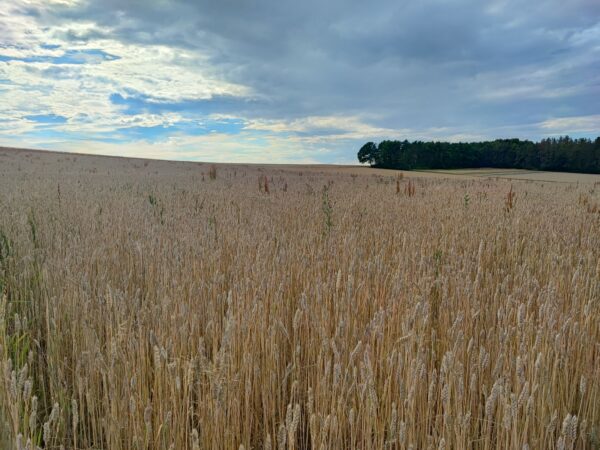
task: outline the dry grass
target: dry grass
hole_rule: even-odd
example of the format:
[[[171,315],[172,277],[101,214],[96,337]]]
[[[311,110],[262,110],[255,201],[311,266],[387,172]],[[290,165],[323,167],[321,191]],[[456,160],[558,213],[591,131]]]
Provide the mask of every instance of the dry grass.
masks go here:
[[[493,449],[598,448],[600,437],[600,216],[600,186],[482,179],[470,180],[384,176],[380,172],[268,166],[215,166],[215,179],[201,177],[213,167],[208,165],[0,151],[0,346],[0,448],[24,448],[28,444],[50,449],[306,449],[334,448]],[[269,196],[258,181],[267,179]]]

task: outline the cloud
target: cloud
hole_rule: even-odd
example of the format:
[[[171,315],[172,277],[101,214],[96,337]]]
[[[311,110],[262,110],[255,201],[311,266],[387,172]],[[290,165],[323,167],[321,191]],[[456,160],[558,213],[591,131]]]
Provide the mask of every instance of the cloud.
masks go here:
[[[366,2],[355,0],[257,1],[159,0],[14,0],[0,5],[0,134],[7,141],[9,134],[26,145],[82,143],[98,148],[107,145],[129,147],[144,142],[140,149],[163,148],[186,137],[202,143],[221,135],[223,158],[248,158],[242,149],[279,144],[282,154],[328,161],[351,161],[362,141],[390,138],[459,140],[516,136],[537,139],[548,133],[566,132],[589,136],[599,134],[600,92],[600,3],[594,0],[540,0],[495,0],[487,3],[474,0],[423,0]]]
[[[581,133],[597,133],[600,129],[600,114],[596,115],[573,117],[567,117],[551,119],[545,121],[540,124],[540,128],[554,134]]]

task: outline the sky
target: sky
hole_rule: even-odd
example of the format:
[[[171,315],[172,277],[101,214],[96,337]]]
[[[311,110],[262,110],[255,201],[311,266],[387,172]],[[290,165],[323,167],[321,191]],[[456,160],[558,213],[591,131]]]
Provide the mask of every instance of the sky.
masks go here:
[[[537,140],[547,136],[600,137],[600,1],[596,0],[302,0],[0,0],[0,145],[151,158],[224,162],[316,163],[355,164],[357,151],[364,142],[390,139],[467,141],[514,137]]]

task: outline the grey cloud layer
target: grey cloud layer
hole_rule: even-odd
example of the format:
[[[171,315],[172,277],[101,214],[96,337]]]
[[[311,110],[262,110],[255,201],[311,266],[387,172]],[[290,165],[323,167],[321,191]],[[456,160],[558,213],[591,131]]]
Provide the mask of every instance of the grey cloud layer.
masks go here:
[[[195,51],[207,56],[217,76],[227,81],[249,87],[256,98],[246,115],[254,118],[290,120],[308,116],[359,115],[375,126],[421,130],[440,127],[471,133],[518,135],[520,124],[531,124],[554,118],[600,114],[600,2],[593,0],[495,1],[463,0],[377,1],[263,1],[105,0],[84,2],[74,7],[58,8],[44,20],[56,23],[94,22],[97,27],[84,30],[64,30],[61,37],[70,40],[94,40],[106,35],[127,42],[161,44]]]

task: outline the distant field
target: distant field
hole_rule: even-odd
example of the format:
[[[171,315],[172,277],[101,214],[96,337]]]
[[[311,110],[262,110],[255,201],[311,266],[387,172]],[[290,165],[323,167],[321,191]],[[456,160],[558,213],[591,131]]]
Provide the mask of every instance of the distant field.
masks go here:
[[[589,183],[600,182],[600,175],[596,174],[569,173],[561,172],[554,172],[534,171],[515,169],[473,169],[451,170],[441,170],[431,171],[431,173],[435,173],[443,175],[456,175],[472,177],[501,178],[519,180],[525,180],[570,183]]]
[[[493,170],[400,172],[352,166],[218,164],[163,161],[0,149],[0,448],[89,449],[129,450],[272,449],[592,449],[600,446],[600,176]]]
[[[417,171],[405,171],[371,168],[366,166],[313,164],[309,165],[284,165],[236,164],[220,164],[229,167],[246,167],[250,168],[267,167],[277,171],[303,171],[307,173],[325,175],[337,174],[374,175],[389,177],[402,173],[415,178],[451,178],[455,179],[494,178],[570,183],[593,183],[600,182],[600,175],[575,173],[530,171],[528,170],[487,168],[473,169]],[[151,163],[155,173],[159,168],[161,174],[192,171],[195,164],[203,163],[137,159],[44,151],[4,148],[0,147],[0,162],[4,162],[4,170],[13,169],[20,170],[64,173],[73,170],[67,162],[72,161],[78,161],[76,169],[80,171],[109,171],[112,167],[122,171],[133,170],[143,168],[145,172],[149,172],[148,168]]]

